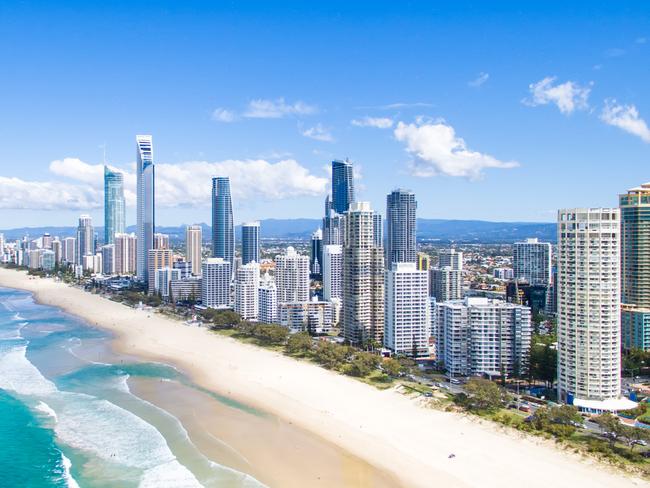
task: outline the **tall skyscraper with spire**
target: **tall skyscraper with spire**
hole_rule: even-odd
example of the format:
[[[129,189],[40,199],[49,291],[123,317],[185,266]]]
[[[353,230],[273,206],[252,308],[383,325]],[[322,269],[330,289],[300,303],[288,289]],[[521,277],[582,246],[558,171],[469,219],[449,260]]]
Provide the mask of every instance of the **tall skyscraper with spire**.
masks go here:
[[[137,180],[137,278],[148,284],[148,261],[149,251],[154,248],[155,217],[155,181],[152,140],[152,135],[136,135],[136,154],[137,160],[136,164]]]
[[[416,251],[416,214],[417,204],[414,193],[408,190],[401,189],[397,189],[387,195],[386,216],[386,265],[387,269],[391,268],[392,263],[415,263],[417,254]]]
[[[230,181],[228,177],[214,177],[212,180],[212,256],[221,258],[230,263],[232,270],[234,265],[234,229]]]
[[[120,234],[125,233],[125,204],[123,180],[123,173],[109,169],[108,166],[104,166],[104,244],[113,244],[115,234]]]
[[[340,214],[347,212],[351,204],[355,201],[355,197],[353,173],[353,167],[351,162],[346,159],[345,161],[337,160],[332,161],[332,197],[331,206],[333,210]]]

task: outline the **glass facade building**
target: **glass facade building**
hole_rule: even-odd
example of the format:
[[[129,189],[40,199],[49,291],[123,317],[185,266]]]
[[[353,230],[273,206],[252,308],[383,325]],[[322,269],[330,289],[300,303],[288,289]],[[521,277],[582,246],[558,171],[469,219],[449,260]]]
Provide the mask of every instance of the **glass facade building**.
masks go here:
[[[120,234],[125,233],[125,204],[123,180],[123,173],[111,170],[106,165],[104,168],[104,244],[113,244],[115,234]]]
[[[353,168],[352,163],[347,160],[346,161],[334,160],[332,163],[332,195],[331,208],[336,212],[340,214],[347,212],[350,206],[355,200],[353,173]]]
[[[155,215],[155,187],[152,139],[151,135],[137,135],[136,140],[136,151],[137,161],[136,165],[137,179],[137,278],[148,284],[148,259],[149,251],[154,249]]]
[[[417,204],[414,193],[410,191],[401,189],[397,189],[387,195],[386,216],[386,264],[388,270],[393,263],[416,263],[416,214]]]
[[[252,262],[260,263],[260,222],[248,222],[243,224],[242,225],[242,266]]]
[[[234,265],[234,232],[233,217],[230,181],[228,177],[214,177],[212,180],[212,256],[222,258],[231,264],[231,270]]]

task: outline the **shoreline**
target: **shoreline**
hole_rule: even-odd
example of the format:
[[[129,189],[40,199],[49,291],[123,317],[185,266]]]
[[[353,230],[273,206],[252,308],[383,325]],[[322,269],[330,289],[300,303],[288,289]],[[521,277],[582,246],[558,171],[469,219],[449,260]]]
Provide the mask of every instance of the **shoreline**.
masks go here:
[[[0,285],[32,292],[38,302],[60,308],[114,334],[114,346],[118,352],[170,364],[184,371],[198,385],[248,405],[254,406],[296,425],[391,475],[405,486],[429,486],[433,483],[457,487],[475,486],[490,487],[514,486],[525,482],[529,487],[574,486],[587,482],[593,487],[650,486],[647,481],[621,472],[598,462],[555,447],[551,442],[512,432],[505,432],[497,426],[460,415],[426,408],[392,390],[383,391],[331,371],[194,327],[188,327],[154,312],[140,311],[49,279],[31,278],[24,272],[0,268]]]

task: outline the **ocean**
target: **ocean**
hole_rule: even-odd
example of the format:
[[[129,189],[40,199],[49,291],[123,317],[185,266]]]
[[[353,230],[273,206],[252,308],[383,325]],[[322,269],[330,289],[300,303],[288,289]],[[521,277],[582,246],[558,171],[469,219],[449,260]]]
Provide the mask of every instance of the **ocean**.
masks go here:
[[[164,408],[133,394],[130,385],[175,385],[176,391],[202,391],[174,368],[163,364],[142,362],[130,357],[117,355],[109,349],[109,335],[56,308],[36,304],[30,293],[0,287],[0,485],[15,487],[126,487],[258,487],[263,485],[249,475],[217,463],[194,445],[181,421]],[[255,411],[213,394],[213,400],[257,416]]]

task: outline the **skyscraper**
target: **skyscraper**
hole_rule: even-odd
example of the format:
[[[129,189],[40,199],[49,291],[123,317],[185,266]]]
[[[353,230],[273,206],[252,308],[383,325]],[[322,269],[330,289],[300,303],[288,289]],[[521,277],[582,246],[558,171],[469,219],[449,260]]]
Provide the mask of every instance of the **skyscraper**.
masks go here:
[[[372,341],[381,344],[384,330],[384,268],[383,249],[375,245],[373,232],[374,214],[368,202],[355,202],[345,216],[345,235],[343,251],[343,281],[342,320],[345,339],[351,343],[359,345]]]
[[[551,281],[551,243],[541,242],[536,238],[530,238],[522,242],[515,242],[513,246],[513,266],[514,278],[518,280],[523,279],[532,285],[540,285],[549,286]]]
[[[76,236],[76,243],[75,262],[79,264],[83,263],[84,256],[93,255],[95,254],[94,229],[92,225],[92,220],[90,216],[85,214],[80,216]]]
[[[77,255],[76,244],[76,237],[65,237],[62,242],[62,259],[64,263],[68,264],[73,265],[77,263],[76,259]]]
[[[134,233],[128,234],[121,234],[119,233],[114,235],[115,241],[115,273],[119,275],[131,275],[136,272],[137,260],[137,238]]]
[[[333,210],[340,214],[347,212],[350,206],[355,200],[354,184],[352,163],[347,160],[343,161],[337,160],[332,161],[332,198],[331,205]]]
[[[281,303],[292,302],[305,302],[309,301],[309,288],[310,284],[309,273],[309,257],[298,254],[294,248],[289,246],[284,254],[277,255],[275,259],[275,279],[277,290],[277,299],[278,307]]]
[[[148,256],[148,292],[153,294],[156,290],[155,286],[157,270],[163,268],[172,268],[172,264],[173,254],[171,249],[150,249]]]
[[[342,245],[328,245],[323,248],[323,265],[322,269],[323,279],[323,299],[326,301],[331,301],[334,299],[340,300],[342,296]]]
[[[168,234],[158,233],[154,233],[154,244],[153,248],[156,249],[171,249],[169,236]]]
[[[461,298],[463,293],[462,282],[463,254],[452,248],[450,249],[440,249],[439,256],[438,266],[430,269],[430,293],[440,302],[450,300],[457,300]]]
[[[202,289],[201,291],[202,305],[211,308],[224,308],[230,306],[230,285],[232,273],[230,262],[221,258],[208,258],[203,262],[202,269]]]
[[[201,276],[202,256],[202,229],[200,225],[191,225],[186,227],[186,260],[191,264],[192,274],[195,276]]]
[[[148,135],[137,135],[136,140],[136,153],[137,161],[136,165],[137,183],[137,277],[146,283],[150,281],[148,275],[148,261],[149,251],[154,248],[155,216],[155,169],[153,159],[152,137]]]
[[[323,234],[321,229],[319,228],[311,235],[310,258],[310,274],[316,279],[320,279],[322,276],[323,254],[322,256],[323,242]]]
[[[634,348],[649,351],[650,347],[650,182],[631,189],[625,194],[619,195],[619,200],[621,215],[621,233],[622,315],[622,330],[623,348],[627,350]]]
[[[416,262],[416,214],[417,204],[414,193],[410,191],[402,189],[398,189],[387,195],[386,203],[386,267],[389,269],[392,263],[403,262]]]
[[[125,203],[123,181],[123,173],[111,170],[106,166],[104,166],[104,244],[113,244],[115,233],[125,233]]]
[[[558,311],[557,315],[558,365],[558,397],[561,401],[596,409],[605,401],[618,399],[620,395],[621,380],[620,299],[620,247],[619,208],[577,208],[558,211]]]
[[[234,231],[230,181],[228,177],[214,177],[212,180],[212,256],[222,258],[229,262],[232,270],[234,263]]]
[[[242,264],[245,265],[251,262],[260,263],[260,223],[256,221],[252,222],[243,223],[241,228],[242,234]]]
[[[259,322],[270,324],[276,323],[278,319],[277,290],[274,280],[267,272],[261,277],[258,292],[258,316]]]
[[[428,356],[428,344],[431,326],[430,311],[430,301],[428,295],[428,272],[417,270],[415,263],[407,262],[395,262],[385,274],[385,312],[384,345],[396,354],[414,357]]]
[[[234,310],[245,320],[257,320],[259,312],[259,290],[260,274],[259,265],[256,261],[252,261],[241,266],[237,270],[235,276],[235,291]]]

